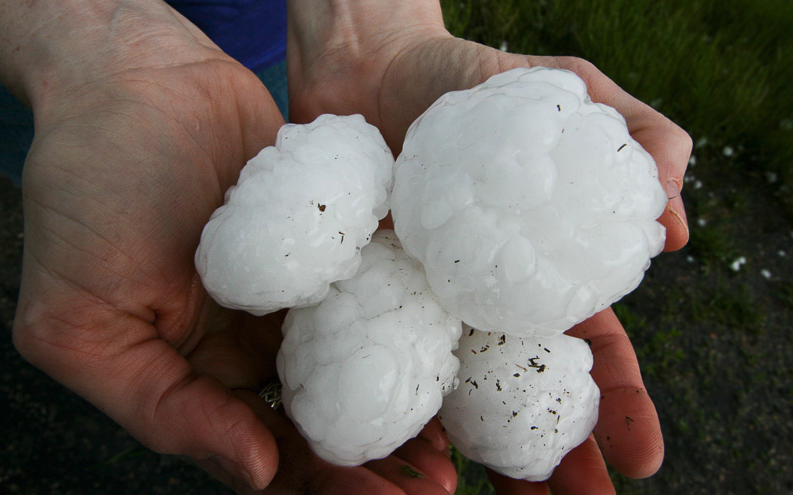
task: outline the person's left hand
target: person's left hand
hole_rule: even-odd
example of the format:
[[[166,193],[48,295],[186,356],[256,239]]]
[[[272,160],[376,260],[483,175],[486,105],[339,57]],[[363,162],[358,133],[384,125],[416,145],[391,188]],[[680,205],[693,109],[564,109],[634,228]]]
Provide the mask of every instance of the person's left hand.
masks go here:
[[[585,60],[569,57],[534,57],[506,53],[451,36],[445,29],[438,3],[419,0],[404,2],[367,2],[363,7],[357,2],[310,2],[294,0],[290,2],[290,41],[288,52],[291,121],[308,123],[321,113],[348,114],[359,113],[381,130],[395,154],[399,153],[408,126],[434,101],[447,91],[470,88],[494,74],[518,67],[544,66],[572,70],[585,80],[592,100],[613,106],[626,118],[631,135],[656,159],[660,179],[671,198],[660,221],[667,229],[666,251],[679,249],[688,241],[688,229],[680,191],[692,143],[686,132],[650,107],[630,96]],[[513,480],[490,472],[491,481],[501,495],[547,493],[550,486],[557,495],[614,492],[603,457],[623,475],[634,478],[648,477],[658,470],[664,457],[663,441],[657,414],[643,384],[637,359],[627,335],[610,308],[569,330],[568,334],[590,340],[595,362],[592,374],[601,391],[600,417],[593,436],[566,456],[547,484]]]

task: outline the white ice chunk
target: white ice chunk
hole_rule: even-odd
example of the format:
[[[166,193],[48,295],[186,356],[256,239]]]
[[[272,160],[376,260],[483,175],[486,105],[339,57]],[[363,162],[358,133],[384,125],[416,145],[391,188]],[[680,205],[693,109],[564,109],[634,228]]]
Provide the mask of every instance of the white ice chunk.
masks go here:
[[[283,403],[287,412],[316,454],[334,464],[346,466],[359,465],[369,460],[385,457],[419,432],[441,407],[442,397],[453,389],[459,362],[452,353],[461,334],[462,324],[443,310],[428,285],[421,266],[403,252],[392,230],[375,233],[371,243],[363,248],[361,268],[356,277],[332,284],[329,296],[316,306],[290,310],[283,327],[284,340],[277,357],[277,369],[283,385]]]
[[[665,231],[658,221],[667,202],[654,161],[630,135],[623,117],[610,107],[590,102],[584,82],[570,71],[541,68],[513,70],[494,76],[479,87],[445,94],[411,125],[396,165],[391,209],[396,231],[407,252],[423,263],[431,286],[446,310],[477,328],[522,336],[559,334],[622,297],[639,283],[651,257],[662,251]]]
[[[598,414],[599,390],[589,374],[593,361],[588,345],[582,340],[564,335],[548,338],[520,338],[501,334],[475,331],[466,326],[456,354],[460,360],[458,389],[445,398],[439,417],[456,448],[467,457],[509,477],[534,481],[546,481],[565,454],[585,440],[593,430]]]
[[[392,182],[393,156],[379,132],[359,115],[343,117],[324,115],[307,125],[286,124],[279,132],[276,146],[266,148],[242,169],[238,182],[226,195],[225,205],[218,208],[205,228],[195,258],[196,267],[209,294],[222,305],[260,315],[286,307],[312,305],[326,296],[331,282],[354,276],[360,262],[360,249],[366,244],[388,210],[388,198]]]

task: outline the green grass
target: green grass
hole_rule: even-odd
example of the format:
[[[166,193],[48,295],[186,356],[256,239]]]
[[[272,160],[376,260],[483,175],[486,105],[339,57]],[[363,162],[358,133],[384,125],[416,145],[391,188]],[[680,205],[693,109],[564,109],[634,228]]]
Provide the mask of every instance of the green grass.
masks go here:
[[[784,456],[762,444],[774,440],[766,425],[786,416],[791,399],[789,358],[774,349],[793,343],[789,330],[793,308],[793,286],[786,262],[775,253],[778,248],[793,256],[793,248],[766,246],[769,227],[748,225],[744,219],[773,215],[793,219],[793,17],[793,3],[788,0],[665,0],[612,0],[604,3],[581,0],[441,0],[447,26],[453,34],[512,52],[542,55],[573,55],[589,60],[624,89],[660,111],[689,132],[695,143],[696,165],[689,167],[684,194],[691,231],[690,245],[668,263],[663,255],[650,272],[674,268],[680,275],[648,281],[615,309],[635,345],[645,378],[661,396],[658,409],[666,414],[665,434],[685,456],[665,479],[683,479],[698,469],[716,476],[732,476],[727,466],[739,461],[752,474],[761,493],[779,493],[780,483],[763,471],[785,472]],[[666,486],[663,480],[633,481],[612,472],[618,493],[712,493],[709,480],[701,481],[699,492],[690,485]],[[488,493],[485,475],[455,452],[453,458],[461,473],[459,495]],[[759,196],[775,197],[780,210],[757,212]],[[765,280],[759,273],[768,261],[774,261],[776,280]],[[730,265],[744,255],[750,261],[737,272]]]
[[[490,484],[484,469],[466,458],[457,450],[451,446],[451,455],[452,461],[456,469],[459,474],[456,495],[493,495],[495,492]]]

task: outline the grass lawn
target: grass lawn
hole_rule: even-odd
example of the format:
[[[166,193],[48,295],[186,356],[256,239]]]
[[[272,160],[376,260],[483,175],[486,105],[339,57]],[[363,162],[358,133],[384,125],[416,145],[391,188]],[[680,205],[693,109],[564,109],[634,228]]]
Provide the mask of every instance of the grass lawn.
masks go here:
[[[691,241],[682,251],[657,257],[642,286],[615,307],[635,345],[649,392],[655,401],[665,435],[666,459],[658,475],[645,480],[630,480],[612,473],[619,494],[729,494],[734,493],[793,494],[793,351],[790,332],[793,322],[793,204],[790,191],[793,186],[793,46],[793,3],[777,0],[708,0],[655,2],[647,0],[578,1],[443,0],[448,29],[460,36],[517,53],[579,56],[590,61],[630,93],[656,108],[688,131],[696,143],[683,192],[691,229]],[[482,469],[456,457],[461,473],[458,494],[490,493]]]

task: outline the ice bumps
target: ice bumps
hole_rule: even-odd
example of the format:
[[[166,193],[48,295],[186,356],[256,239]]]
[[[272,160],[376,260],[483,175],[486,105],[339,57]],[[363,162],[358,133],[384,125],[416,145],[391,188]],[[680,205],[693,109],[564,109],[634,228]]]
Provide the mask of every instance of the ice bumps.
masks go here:
[[[215,211],[205,228],[195,257],[196,267],[209,294],[222,305],[260,315],[283,308],[315,304],[327,296],[330,282],[354,276],[360,262],[360,248],[368,243],[379,222],[388,212],[387,202],[392,182],[393,157],[378,130],[365,122],[360,115],[341,117],[324,114],[308,125],[286,124],[279,132],[275,146],[266,148],[242,169],[237,185],[227,191],[224,205]]]
[[[337,465],[359,465],[369,460],[385,457],[419,432],[441,407],[442,396],[452,391],[459,363],[452,353],[461,334],[461,322],[447,313],[438,305],[419,264],[404,253],[392,231],[375,233],[372,243],[362,249],[363,260],[356,277],[333,284],[327,297],[316,306],[290,310],[283,328],[284,339],[277,358],[278,372],[283,384],[283,403],[289,416],[319,456]]]
[[[392,208],[396,232],[408,253],[422,261],[430,284],[445,308],[475,328],[521,336],[557,335],[614,302],[638,286],[651,258],[662,250],[666,231],[657,221],[667,202],[653,159],[629,134],[624,119],[612,108],[589,101],[583,80],[568,71],[537,68],[507,71],[470,90],[447,93],[436,102],[409,128],[402,153],[396,161]]]
[[[539,481],[547,480],[564,455],[585,440],[593,430],[598,415],[599,391],[589,373],[594,362],[589,347],[583,340],[564,335],[548,338],[520,338],[501,334],[476,331],[467,326],[456,354],[460,358],[459,387],[445,399],[439,417],[456,448],[466,456],[512,478]]]

